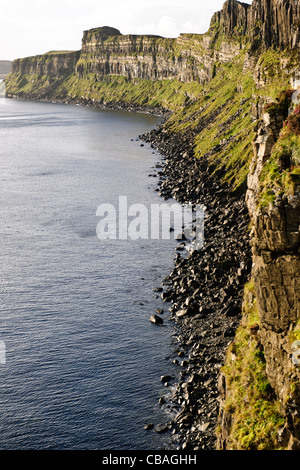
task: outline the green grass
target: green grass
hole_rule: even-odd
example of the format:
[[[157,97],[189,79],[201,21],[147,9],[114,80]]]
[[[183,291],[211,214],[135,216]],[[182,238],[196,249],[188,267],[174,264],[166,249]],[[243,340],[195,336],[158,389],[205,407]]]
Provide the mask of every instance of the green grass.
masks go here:
[[[113,103],[121,102],[138,106],[146,106],[156,108],[161,108],[169,110],[173,110],[185,105],[189,101],[195,98],[201,91],[203,87],[197,83],[184,83],[177,80],[170,80],[156,81],[137,79],[130,81],[126,77],[116,76],[108,76],[102,81],[98,81],[95,74],[92,74],[87,77],[81,79],[76,76],[72,76],[62,85],[68,90],[67,97],[73,99],[79,99],[83,96],[89,100],[93,100],[100,103]]]
[[[274,147],[270,157],[264,166],[260,176],[261,192],[261,205],[264,206],[271,204],[275,201],[277,195],[285,193],[295,194],[296,189],[300,184],[300,134],[298,135],[288,131],[286,127],[284,127]]]
[[[252,142],[255,135],[253,122],[251,118],[252,95],[254,88],[254,81],[250,74],[243,72],[244,52],[234,60],[234,64],[219,65],[216,75],[210,83],[206,85],[200,97],[196,100],[173,114],[166,126],[170,132],[179,132],[184,133],[192,130],[195,134],[193,145],[196,158],[207,156],[216,170],[223,169],[223,179],[235,190],[245,190],[246,179],[252,154]]]
[[[300,320],[298,320],[294,327],[291,331],[289,335],[290,344],[291,343],[292,343],[296,340],[300,340]]]
[[[44,54],[44,56],[51,55],[59,55],[72,54],[78,51],[72,50],[61,50],[57,51],[53,50],[54,51],[49,51]]]

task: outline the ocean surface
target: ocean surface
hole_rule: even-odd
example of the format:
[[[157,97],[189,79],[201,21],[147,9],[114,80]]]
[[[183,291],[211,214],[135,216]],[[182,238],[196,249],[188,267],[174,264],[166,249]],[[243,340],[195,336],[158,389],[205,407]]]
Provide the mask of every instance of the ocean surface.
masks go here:
[[[153,290],[173,268],[175,240],[117,239],[99,240],[96,232],[98,223],[97,208],[105,202],[118,208],[119,196],[126,196],[129,204],[138,203],[146,205],[163,203],[154,190],[157,178],[148,177],[160,157],[147,145],[142,146],[137,136],[159,124],[159,118],[146,114],[101,110],[56,104],[15,101],[2,98],[0,104],[0,216],[1,220],[0,269],[0,341],[5,347],[5,364],[0,364],[0,449],[142,450],[163,449],[168,443],[169,436],[144,430],[144,425],[150,422],[157,424],[168,420],[170,411],[158,404],[158,398],[168,393],[159,376],[172,373],[174,366],[168,358],[174,351],[173,327],[165,311],[165,327],[159,327],[149,321],[150,316],[165,305]]]

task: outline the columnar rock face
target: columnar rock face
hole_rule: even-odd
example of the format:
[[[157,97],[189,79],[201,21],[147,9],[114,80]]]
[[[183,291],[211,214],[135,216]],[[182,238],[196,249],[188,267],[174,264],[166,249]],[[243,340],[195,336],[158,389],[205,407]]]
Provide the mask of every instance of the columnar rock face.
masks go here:
[[[281,404],[282,411],[286,418],[283,443],[289,449],[300,449],[300,398],[299,393],[293,395],[291,388],[300,382],[299,364],[294,362],[293,353],[294,338],[293,333],[300,319],[300,262],[299,258],[300,236],[300,195],[299,186],[292,192],[277,196],[273,203],[266,206],[260,206],[258,196],[260,175],[266,160],[270,157],[273,146],[278,136],[278,124],[269,114],[265,114],[254,147],[254,155],[248,177],[248,188],[246,199],[253,226],[252,233],[253,266],[252,274],[260,319],[260,338],[264,351],[266,363],[266,371],[272,387]]]
[[[283,48],[300,46],[300,6],[298,0],[254,0],[252,5],[229,0],[224,3],[223,9],[213,15],[209,31],[205,34],[181,34],[179,38],[169,39],[151,35],[122,35],[119,30],[109,27],[97,28],[84,32],[81,51],[69,53],[50,53],[43,55],[14,61],[12,70],[13,74],[38,74],[58,76],[74,73],[80,78],[86,78],[91,74],[95,74],[99,80],[118,75],[129,79],[170,80],[175,79],[186,83],[194,81],[205,83],[213,77],[215,62],[228,62],[239,53],[245,42],[251,40],[257,47],[261,43],[265,48],[273,46]]]
[[[185,83],[194,82],[205,83],[213,77],[214,64],[217,60],[222,63],[227,62],[240,52],[240,48],[238,44],[222,42],[218,48],[214,48],[213,38],[210,34],[202,35],[181,34],[178,39],[168,39],[155,36],[122,35],[117,29],[108,27],[101,27],[84,32],[81,51],[63,53],[59,52],[53,52],[42,55],[14,60],[12,68],[12,74],[27,75],[41,75],[58,78],[72,74],[72,73],[80,79],[89,79],[92,73],[99,81],[111,79],[115,76],[122,76],[133,81],[137,79],[150,80],[177,80]]]
[[[276,46],[283,49],[287,47],[299,47],[300,43],[300,32],[299,28],[300,20],[300,5],[298,0],[254,0],[248,11],[248,28],[252,36],[255,34],[259,35],[262,39],[266,47]]]
[[[299,257],[300,243],[300,187],[296,185],[284,191],[277,189],[272,203],[262,203],[262,190],[261,175],[272,154],[282,131],[285,117],[278,112],[271,114],[266,111],[264,106],[260,104],[253,109],[253,119],[257,120],[258,126],[256,137],[253,143],[253,155],[250,165],[247,182],[246,202],[251,220],[252,274],[259,318],[259,341],[263,351],[266,364],[266,372],[275,396],[280,404],[282,414],[285,418],[285,423],[278,436],[278,446],[289,450],[300,449],[300,396],[299,392],[300,374],[298,355],[300,351],[300,342],[296,340],[300,317],[300,261]],[[222,403],[220,417],[222,431],[218,446],[225,449],[230,447],[230,431],[233,426],[234,417],[226,411],[224,404],[231,393],[225,375],[221,375],[219,384]],[[259,64],[253,74],[258,88],[262,87]],[[291,77],[291,83],[294,88],[298,86],[298,72],[294,71]],[[295,91],[293,97],[299,94]]]
[[[211,27],[219,23],[223,32],[227,36],[246,36],[252,40],[260,40],[265,47],[279,47],[283,49],[287,47],[296,47],[300,45],[300,31],[299,27],[300,21],[300,5],[298,0],[254,0],[251,5],[238,2],[234,0],[228,0],[221,11],[216,13],[212,18]]]
[[[248,13],[250,8],[250,4],[241,3],[234,0],[229,0],[225,2],[222,10],[214,14],[211,21],[211,28],[220,27],[225,36],[230,36],[234,34],[240,35],[240,36],[248,34]]]

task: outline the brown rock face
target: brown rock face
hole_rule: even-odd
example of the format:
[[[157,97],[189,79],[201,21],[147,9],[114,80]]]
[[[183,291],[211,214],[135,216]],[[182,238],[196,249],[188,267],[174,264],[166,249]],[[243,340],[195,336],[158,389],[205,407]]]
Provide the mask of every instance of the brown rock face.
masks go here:
[[[240,50],[237,44],[223,44],[217,52],[212,48],[212,39],[210,35],[190,35],[182,34],[179,38],[170,39],[153,36],[122,35],[119,33],[109,37],[104,37],[93,30],[84,32],[80,59],[76,66],[75,73],[81,78],[87,77],[89,73],[94,73],[100,81],[109,76],[123,76],[131,80],[139,79],[152,80],[171,80],[176,79],[185,83],[195,81],[203,83],[212,78],[213,65],[215,61],[225,62],[232,59]]]
[[[299,230],[300,216],[300,193],[293,196],[285,196],[272,206],[258,210],[254,218],[253,247],[253,264],[252,277],[254,282],[261,323],[260,332],[261,341],[264,349],[266,362],[266,371],[273,389],[282,405],[282,409],[287,419],[286,432],[288,449],[300,448],[300,431],[298,423],[300,419],[300,401],[299,397],[290,398],[292,384],[299,383],[300,375],[299,368],[293,362],[292,357],[293,339],[292,332],[300,317],[300,275],[299,244],[300,234]]]
[[[241,3],[234,0],[229,0],[225,2],[222,10],[214,15],[211,23],[211,27],[219,23],[223,32],[227,36],[246,36],[253,41],[258,40],[266,47],[276,46],[283,49],[287,47],[297,47],[300,43],[300,4],[299,0],[253,0],[252,5]]]
[[[265,163],[269,159],[280,130],[278,119],[272,118],[268,113],[261,116],[261,125],[258,130],[256,139],[253,144],[254,150],[248,178],[248,186],[246,201],[251,219],[252,271],[251,276],[254,286],[260,322],[259,327],[259,340],[264,352],[267,375],[276,397],[280,404],[282,414],[286,421],[278,436],[278,446],[291,450],[300,449],[300,341],[296,340],[295,328],[299,329],[300,313],[300,193],[299,186],[295,188],[294,192],[278,195],[273,203],[266,206],[260,204],[259,194],[260,186],[260,175]],[[231,444],[231,432],[234,422],[234,416],[223,406],[231,391],[225,375],[221,374],[219,380],[220,399],[221,403],[219,419],[221,430],[217,445],[221,449],[227,449]]]
[[[250,4],[241,3],[234,0],[227,0],[224,4],[222,10],[214,14],[211,21],[210,30],[217,26],[221,25],[222,29],[226,36],[230,36],[234,33],[238,35],[243,35],[247,33],[248,19],[248,13],[250,8]]]
[[[253,3],[251,7],[248,11],[248,18],[249,30],[254,29],[254,34],[259,34],[261,37],[265,46],[268,47],[275,46],[283,49],[287,47],[297,47],[300,43],[300,33],[299,29],[300,19],[300,4],[299,0],[253,0]]]
[[[300,320],[300,262],[299,258],[300,236],[300,194],[298,186],[291,194],[278,195],[274,203],[266,207],[259,205],[259,177],[265,163],[271,154],[273,146],[277,139],[280,127],[269,114],[265,114],[254,145],[254,154],[248,177],[248,188],[246,199],[253,226],[252,231],[253,263],[252,274],[260,319],[260,338],[264,349],[266,364],[266,371],[272,387],[282,407],[282,411],[286,418],[286,424],[282,438],[284,446],[289,449],[300,449],[300,430],[299,426],[300,418],[300,397],[292,393],[293,386],[300,383],[300,374],[299,365],[293,362],[293,347],[294,341],[293,330]]]

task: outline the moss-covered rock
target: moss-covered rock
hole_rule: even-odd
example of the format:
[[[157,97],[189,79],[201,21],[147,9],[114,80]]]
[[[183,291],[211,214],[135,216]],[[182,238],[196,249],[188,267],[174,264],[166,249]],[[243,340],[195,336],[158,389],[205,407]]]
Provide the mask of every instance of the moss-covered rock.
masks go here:
[[[243,310],[243,317],[235,337],[227,352],[226,362],[222,369],[220,379],[220,386],[222,399],[220,421],[217,431],[219,449],[234,450],[273,450],[282,448],[279,439],[279,432],[286,422],[278,401],[268,378],[264,350],[260,338],[260,321],[255,294],[254,284],[251,280],[245,287]]]

